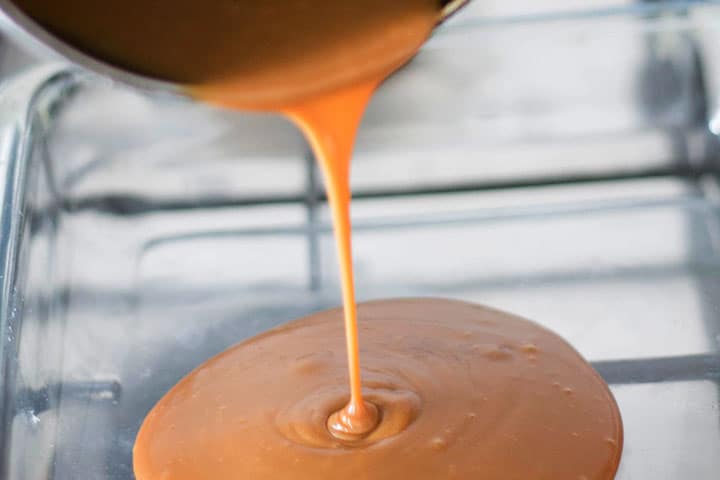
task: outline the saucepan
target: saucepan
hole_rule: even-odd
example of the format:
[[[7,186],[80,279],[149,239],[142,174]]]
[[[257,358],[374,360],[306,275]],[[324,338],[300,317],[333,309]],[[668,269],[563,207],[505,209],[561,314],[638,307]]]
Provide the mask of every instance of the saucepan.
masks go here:
[[[56,56],[69,61],[97,74],[142,90],[178,94],[183,94],[182,88],[177,84],[141,75],[128,71],[89,55],[67,43],[58,37],[49,32],[27,15],[10,0],[0,0],[0,27],[21,39],[28,45],[46,55]],[[439,24],[456,12],[470,0],[440,0],[443,7]]]

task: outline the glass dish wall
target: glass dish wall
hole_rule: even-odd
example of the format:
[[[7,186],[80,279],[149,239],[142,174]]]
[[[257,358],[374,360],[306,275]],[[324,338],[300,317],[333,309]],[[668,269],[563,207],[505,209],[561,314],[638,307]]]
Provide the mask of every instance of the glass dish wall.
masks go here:
[[[715,479],[720,473],[720,192],[718,188],[717,89],[720,84],[719,9],[713,2],[618,4],[584,13],[571,8],[534,17],[460,15],[439,32],[413,63],[385,84],[370,106],[360,133],[353,171],[356,270],[359,298],[442,296],[481,302],[526,316],[556,330],[576,346],[611,384],[624,418],[627,445],[618,479]],[[10,479],[132,479],[131,450],[140,421],[164,392],[197,364],[242,339],[293,318],[340,303],[335,260],[320,178],[303,139],[289,123],[278,117],[218,111],[174,98],[146,96],[57,65],[28,72],[0,90],[0,167],[3,171],[0,306],[2,362],[0,416],[0,476]]]

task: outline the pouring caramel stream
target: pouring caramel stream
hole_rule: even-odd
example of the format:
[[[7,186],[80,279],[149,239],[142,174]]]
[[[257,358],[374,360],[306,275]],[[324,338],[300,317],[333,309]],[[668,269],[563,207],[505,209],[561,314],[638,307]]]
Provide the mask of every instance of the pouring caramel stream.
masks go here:
[[[308,139],[325,175],[328,198],[331,210],[340,268],[350,387],[350,399],[347,405],[328,419],[328,427],[336,436],[350,440],[364,436],[377,427],[378,417],[377,407],[363,401],[353,268],[350,210],[351,193],[350,184],[351,157],[356,133],[366,106],[376,86],[377,81],[369,81],[287,108],[284,112],[297,123]]]

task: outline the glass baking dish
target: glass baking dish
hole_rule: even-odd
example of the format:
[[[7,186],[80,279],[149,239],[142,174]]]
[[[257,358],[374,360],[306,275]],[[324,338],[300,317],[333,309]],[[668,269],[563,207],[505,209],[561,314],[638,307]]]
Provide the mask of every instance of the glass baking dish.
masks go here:
[[[441,30],[414,61],[385,84],[370,107],[359,136],[353,172],[356,270],[359,298],[442,296],[481,302],[531,318],[557,331],[575,345],[609,382],[622,410],[627,443],[618,479],[717,479],[720,471],[720,209],[717,89],[720,84],[720,8],[711,2],[651,3],[640,6],[524,18],[455,20]],[[0,168],[3,172],[0,251],[1,282],[0,477],[10,479],[132,479],[131,448],[142,418],[164,392],[198,363],[247,337],[304,314],[339,304],[335,259],[321,181],[304,141],[290,124],[277,116],[224,112],[176,98],[144,95],[60,65],[43,65],[5,83],[0,92]]]

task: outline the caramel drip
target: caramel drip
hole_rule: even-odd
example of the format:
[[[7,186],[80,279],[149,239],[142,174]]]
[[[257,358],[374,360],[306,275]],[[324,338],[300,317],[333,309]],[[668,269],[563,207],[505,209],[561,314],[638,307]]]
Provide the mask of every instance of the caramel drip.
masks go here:
[[[330,417],[328,425],[331,431],[342,438],[351,439],[364,436],[377,426],[378,412],[375,406],[363,401],[359,349],[359,344],[353,270],[350,207],[351,196],[350,177],[352,152],[356,134],[366,106],[378,82],[373,81],[364,83],[296,105],[285,110],[286,114],[296,122],[308,139],[325,175],[326,189],[331,210],[340,269],[350,386],[350,402],[340,411],[336,412]]]

